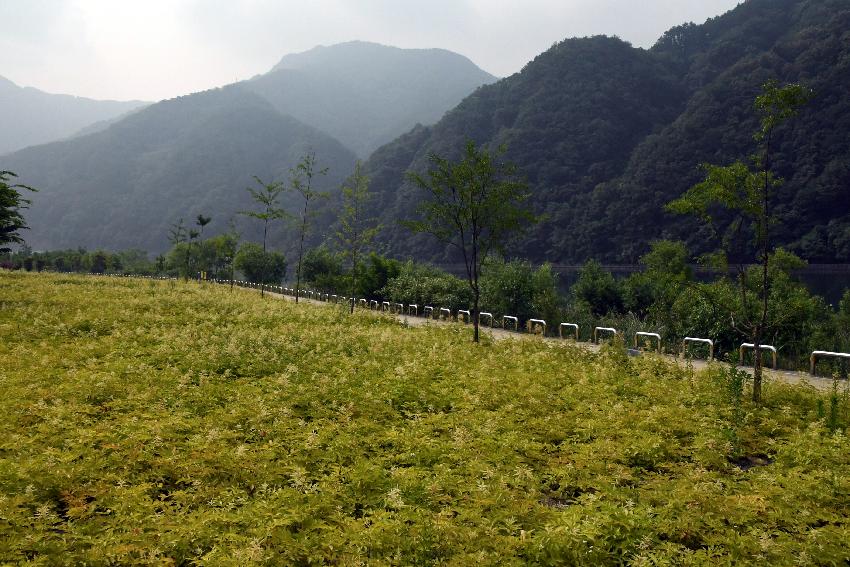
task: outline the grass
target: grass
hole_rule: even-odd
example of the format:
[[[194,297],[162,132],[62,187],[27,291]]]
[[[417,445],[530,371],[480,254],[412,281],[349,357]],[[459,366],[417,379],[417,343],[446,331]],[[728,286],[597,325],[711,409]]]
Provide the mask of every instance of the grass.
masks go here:
[[[0,562],[32,564],[438,564],[699,564],[846,565],[850,557],[850,452],[847,393],[822,394],[803,386],[767,384],[763,407],[752,406],[741,392],[741,376],[717,366],[698,375],[652,356],[631,358],[615,347],[596,355],[564,344],[530,340],[486,341],[476,348],[464,328],[407,328],[390,318],[268,299],[250,291],[159,281],[2,273],[0,285]]]

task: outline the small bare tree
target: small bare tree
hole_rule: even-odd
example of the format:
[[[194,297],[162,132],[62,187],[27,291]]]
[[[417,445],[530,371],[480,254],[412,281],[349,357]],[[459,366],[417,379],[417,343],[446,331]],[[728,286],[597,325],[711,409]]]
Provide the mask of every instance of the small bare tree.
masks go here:
[[[181,245],[187,241],[188,236],[182,216],[177,223],[172,224],[169,230],[168,240],[171,243],[176,254],[181,251]],[[188,280],[188,250],[183,249],[184,281]]]
[[[327,175],[328,168],[317,170],[315,152],[307,153],[295,167],[291,169],[291,188],[302,196],[303,202],[303,210],[300,217],[300,238],[296,277],[295,300],[297,304],[299,300],[304,243],[310,224],[310,219],[312,212],[309,208],[311,202],[319,198],[327,198],[327,193],[317,191],[313,188],[314,178],[319,175]]]
[[[253,176],[254,180],[260,186],[259,191],[250,187],[246,188],[254,200],[260,207],[260,211],[241,211],[240,214],[263,221],[263,240],[262,247],[264,255],[267,251],[267,242],[269,223],[274,220],[286,218],[288,214],[279,205],[279,198],[286,188],[284,184],[280,182],[275,182],[265,183],[257,176]],[[263,277],[261,283],[261,297],[264,297],[265,277]]]
[[[371,197],[369,190],[369,179],[362,171],[362,163],[357,160],[354,172],[342,187],[342,209],[339,219],[339,228],[336,235],[341,247],[343,256],[350,264],[351,273],[349,281],[350,313],[354,311],[356,289],[360,263],[362,255],[374,239],[380,229],[374,222],[374,218],[366,217],[367,205]]]

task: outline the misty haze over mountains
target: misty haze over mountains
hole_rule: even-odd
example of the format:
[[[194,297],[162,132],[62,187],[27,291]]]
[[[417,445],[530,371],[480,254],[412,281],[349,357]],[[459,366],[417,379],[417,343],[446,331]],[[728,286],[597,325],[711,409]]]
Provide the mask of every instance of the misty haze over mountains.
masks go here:
[[[321,188],[335,193],[357,159],[364,157],[384,229],[379,240],[391,256],[447,261],[450,254],[427,238],[407,232],[396,221],[410,217],[422,196],[405,182],[405,171],[426,169],[431,151],[453,158],[468,138],[492,147],[503,143],[531,185],[534,209],[546,219],[510,248],[513,254],[540,262],[577,263],[592,257],[613,262],[634,262],[654,237],[684,238],[699,253],[711,238],[693,220],[664,214],[663,206],[699,179],[699,162],[727,163],[752,153],[753,97],[767,79],[807,84],[818,95],[785,132],[775,166],[788,178],[775,203],[782,222],[775,232],[779,242],[811,261],[850,261],[850,141],[846,133],[850,127],[850,2],[846,0],[749,0],[734,10],[700,25],[688,24],[671,29],[648,51],[614,38],[599,37],[565,40],[528,63],[522,72],[498,81],[464,57],[441,49],[408,50],[355,41],[285,56],[270,72],[229,86],[154,104],[115,122],[96,125],[90,135],[22,150],[2,158],[2,168],[16,171],[24,182],[40,188],[26,216],[31,227],[25,238],[37,250],[80,246],[166,250],[168,225],[201,213],[214,215],[211,234],[225,229],[227,218],[251,205],[244,188],[255,174],[265,179],[285,179],[288,171],[310,147],[330,171]],[[332,230],[334,200],[330,200],[313,237],[315,244]],[[287,248],[288,233],[277,230],[274,244]]]
[[[31,87],[20,87],[0,75],[0,155],[30,146],[42,144],[72,136],[98,122],[113,120],[129,112],[140,108],[149,103],[138,101],[102,101],[61,94],[50,94]]]
[[[224,230],[228,219],[252,205],[245,189],[254,174],[266,180],[286,180],[289,171],[306,151],[315,150],[321,166],[330,169],[324,189],[336,189],[353,168],[356,156],[365,157],[375,148],[420,123],[432,123],[479,86],[496,80],[462,56],[443,50],[400,49],[362,42],[351,42],[284,57],[271,72],[233,85],[156,103],[113,124],[97,125],[91,135],[30,148],[5,157],[4,165],[38,188],[27,216],[31,228],[26,239],[37,250],[79,246],[114,248],[138,247],[156,252],[167,248],[167,228],[180,218],[209,213],[218,221],[211,231]],[[275,239],[279,243],[286,237],[278,232]]]

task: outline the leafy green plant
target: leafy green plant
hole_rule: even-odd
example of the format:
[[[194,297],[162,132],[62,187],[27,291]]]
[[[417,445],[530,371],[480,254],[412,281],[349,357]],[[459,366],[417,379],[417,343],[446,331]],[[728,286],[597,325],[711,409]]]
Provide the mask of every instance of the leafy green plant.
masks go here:
[[[166,281],[5,272],[0,273],[0,382],[5,393],[0,403],[0,560],[7,563],[130,564],[134,563],[319,564],[501,564],[842,563],[850,552],[846,494],[850,493],[850,443],[846,435],[847,409],[839,399],[834,430],[827,424],[832,395],[804,386],[768,382],[760,406],[741,395],[735,444],[729,439],[733,383],[713,369],[694,373],[656,356],[628,357],[621,343],[594,353],[557,341],[501,340],[470,349],[467,335],[454,327],[407,327],[392,318],[310,304],[261,300],[253,291]]]

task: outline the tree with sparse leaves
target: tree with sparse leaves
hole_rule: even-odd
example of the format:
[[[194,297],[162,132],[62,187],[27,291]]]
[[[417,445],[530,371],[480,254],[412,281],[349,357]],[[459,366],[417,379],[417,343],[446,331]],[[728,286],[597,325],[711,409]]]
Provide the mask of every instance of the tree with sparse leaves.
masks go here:
[[[712,225],[716,224],[715,208],[732,214],[734,218],[724,234],[722,250],[715,256],[719,264],[726,265],[729,253],[733,248],[740,247],[746,236],[751,238],[755,246],[759,276],[756,281],[751,281],[753,272],[740,263],[737,276],[740,299],[737,313],[730,313],[730,322],[736,330],[749,337],[754,347],[753,402],[761,402],[763,355],[762,344],[770,325],[770,260],[775,252],[771,237],[771,228],[777,220],[771,209],[772,201],[782,181],[773,174],[771,159],[778,127],[797,114],[799,110],[811,97],[811,90],[799,84],[791,84],[781,87],[774,80],[764,84],[762,94],[756,97],[755,106],[761,123],[753,138],[760,146],[751,160],[752,165],[739,160],[727,166],[704,164],[705,178],[667,206],[670,211],[686,214],[696,214]]]
[[[299,221],[300,240],[296,276],[295,299],[297,304],[299,300],[304,244],[305,238],[310,226],[310,220],[312,212],[309,207],[312,201],[321,198],[327,198],[327,193],[314,190],[314,178],[319,175],[327,175],[328,168],[317,170],[315,151],[307,153],[295,167],[291,169],[291,188],[303,198],[303,209]]]
[[[23,239],[19,235],[18,231],[28,228],[20,210],[27,208],[30,201],[22,196],[19,189],[23,189],[31,191],[37,191],[31,187],[25,185],[11,183],[12,179],[17,177],[15,173],[8,171],[0,171],[0,254],[11,251],[6,245],[16,243],[22,243]]]
[[[479,322],[480,282],[482,263],[491,251],[499,250],[511,234],[523,229],[535,220],[533,214],[524,206],[530,195],[527,184],[516,176],[516,168],[511,164],[500,161],[506,149],[500,148],[494,152],[477,148],[474,142],[468,140],[461,161],[454,162],[434,154],[429,157],[433,167],[425,176],[415,172],[408,172],[407,179],[428,194],[429,198],[417,208],[422,219],[402,222],[411,230],[432,235],[440,241],[459,250],[464,260],[468,282],[473,295],[472,318],[474,328],[473,341],[479,343]]]
[[[362,256],[379,231],[379,227],[375,225],[374,218],[367,217],[367,206],[371,196],[369,189],[369,178],[363,173],[361,161],[357,161],[352,175],[342,187],[342,208],[339,220],[339,228],[336,235],[341,247],[343,257],[348,263],[350,267],[349,285],[350,307],[350,312],[353,313],[360,265]]]
[[[183,261],[182,263],[184,267],[183,271],[184,280],[188,280],[189,266],[189,252],[188,248],[182,245],[188,240],[188,234],[182,216],[178,222],[173,224],[169,230],[168,240],[173,245],[172,253],[176,255],[183,254]]]
[[[242,211],[240,214],[263,221],[263,239],[262,250],[263,254],[267,254],[267,240],[269,224],[271,221],[286,218],[287,214],[279,205],[279,198],[286,188],[284,184],[280,182],[274,182],[266,183],[256,176],[252,176],[261,189],[257,190],[250,187],[246,188],[256,203],[260,205],[260,211]],[[260,277],[261,283],[261,297],[264,297],[264,290],[267,277]],[[271,265],[271,261],[261,263],[262,266]]]

